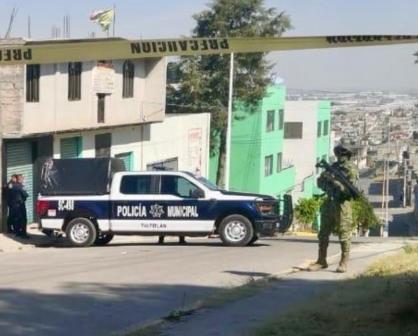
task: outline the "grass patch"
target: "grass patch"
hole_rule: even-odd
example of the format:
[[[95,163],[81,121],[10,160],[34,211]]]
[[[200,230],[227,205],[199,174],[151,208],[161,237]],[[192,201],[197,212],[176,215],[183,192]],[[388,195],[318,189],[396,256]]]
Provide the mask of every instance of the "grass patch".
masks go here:
[[[282,315],[269,322],[259,329],[254,331],[251,335],[262,336],[284,335],[289,336],[312,336],[327,335],[350,336],[369,336],[418,335],[418,246],[407,245],[399,254],[383,258],[374,264],[360,277],[340,283],[303,306],[298,306],[286,315]]]

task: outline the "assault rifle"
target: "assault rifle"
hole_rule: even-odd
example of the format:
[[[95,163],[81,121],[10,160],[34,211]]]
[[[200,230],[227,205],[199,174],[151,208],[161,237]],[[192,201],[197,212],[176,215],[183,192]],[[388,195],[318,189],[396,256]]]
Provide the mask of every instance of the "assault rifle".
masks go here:
[[[353,198],[359,198],[362,194],[348,179],[343,172],[331,166],[329,163],[322,159],[321,161],[316,164],[316,167],[325,169],[325,170],[329,173],[347,189]]]

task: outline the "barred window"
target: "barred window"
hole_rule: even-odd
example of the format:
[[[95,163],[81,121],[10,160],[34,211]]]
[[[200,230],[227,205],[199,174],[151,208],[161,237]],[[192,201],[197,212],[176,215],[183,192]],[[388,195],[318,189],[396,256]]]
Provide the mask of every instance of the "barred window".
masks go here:
[[[97,118],[97,122],[100,123],[104,123],[105,121],[105,101],[106,95],[104,94],[97,94],[98,100]]]
[[[324,122],[323,129],[323,135],[326,136],[328,135],[329,131],[329,120],[325,120]]]
[[[301,122],[285,122],[284,125],[284,138],[287,139],[302,139],[303,135],[303,123]]]
[[[274,121],[275,111],[273,110],[269,110],[271,111],[267,111],[267,119],[266,128],[266,132],[270,132],[274,130]]]
[[[110,157],[111,153],[112,137],[111,133],[106,133],[102,134],[96,134],[95,137],[95,157],[98,158],[106,157]]]
[[[281,170],[283,169],[282,166],[283,168],[282,162],[283,160],[282,155],[283,157],[282,153],[278,153],[277,156],[277,164],[276,168],[277,172],[283,171]]]
[[[40,65],[38,64],[34,64],[30,65],[27,65],[26,70],[26,101],[29,102],[39,102],[39,91],[40,69]]]
[[[125,61],[123,65],[123,98],[132,98],[134,95],[134,79],[135,69],[134,64],[130,61]]]
[[[68,100],[72,101],[81,99],[81,83],[82,63],[80,62],[72,62],[68,64]]]
[[[321,121],[318,121],[317,126],[317,136],[318,138],[321,137],[322,133],[322,126],[321,128],[322,124]]]
[[[284,126],[284,110],[282,109],[279,110],[278,128],[279,130],[283,130]]]
[[[265,163],[264,172],[266,177],[272,175],[273,173],[273,155],[268,155],[270,156],[265,156]]]

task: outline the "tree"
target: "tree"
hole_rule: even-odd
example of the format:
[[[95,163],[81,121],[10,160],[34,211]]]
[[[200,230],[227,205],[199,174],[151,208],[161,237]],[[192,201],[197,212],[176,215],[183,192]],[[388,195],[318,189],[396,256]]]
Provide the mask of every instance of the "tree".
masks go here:
[[[310,198],[300,198],[294,209],[296,218],[300,223],[311,226],[314,222],[319,212],[322,201],[322,198],[316,197],[312,197]]]
[[[365,196],[361,194],[361,196],[352,202],[352,206],[353,212],[352,211],[353,219],[353,226],[360,228],[364,231],[366,231],[371,228],[372,228],[381,224],[381,220],[377,217],[372,206]]]
[[[211,152],[213,153],[215,147],[219,149],[217,184],[222,185],[224,181],[224,170],[226,143],[226,135],[230,55],[210,55],[212,56],[182,57],[177,65],[180,75],[179,87],[168,86],[167,107],[167,112],[188,112],[205,111],[211,113]],[[193,31],[193,37],[277,37],[291,27],[289,17],[283,12],[279,13],[273,8],[265,8],[263,0],[214,0],[208,5],[208,9],[194,15],[196,26]],[[234,98],[249,106],[255,105],[265,94],[266,88],[271,82],[270,72],[272,67],[265,59],[265,53],[252,53],[250,54],[238,54],[235,58]]]

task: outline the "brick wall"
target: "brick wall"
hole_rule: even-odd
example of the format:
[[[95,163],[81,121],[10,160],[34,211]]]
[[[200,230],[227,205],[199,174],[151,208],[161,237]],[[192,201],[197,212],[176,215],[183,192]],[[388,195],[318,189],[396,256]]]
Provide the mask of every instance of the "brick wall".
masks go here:
[[[14,65],[12,66],[4,66],[0,67],[0,105],[1,125],[2,135],[6,138],[20,133],[22,128],[22,118],[24,98],[24,65]]]

